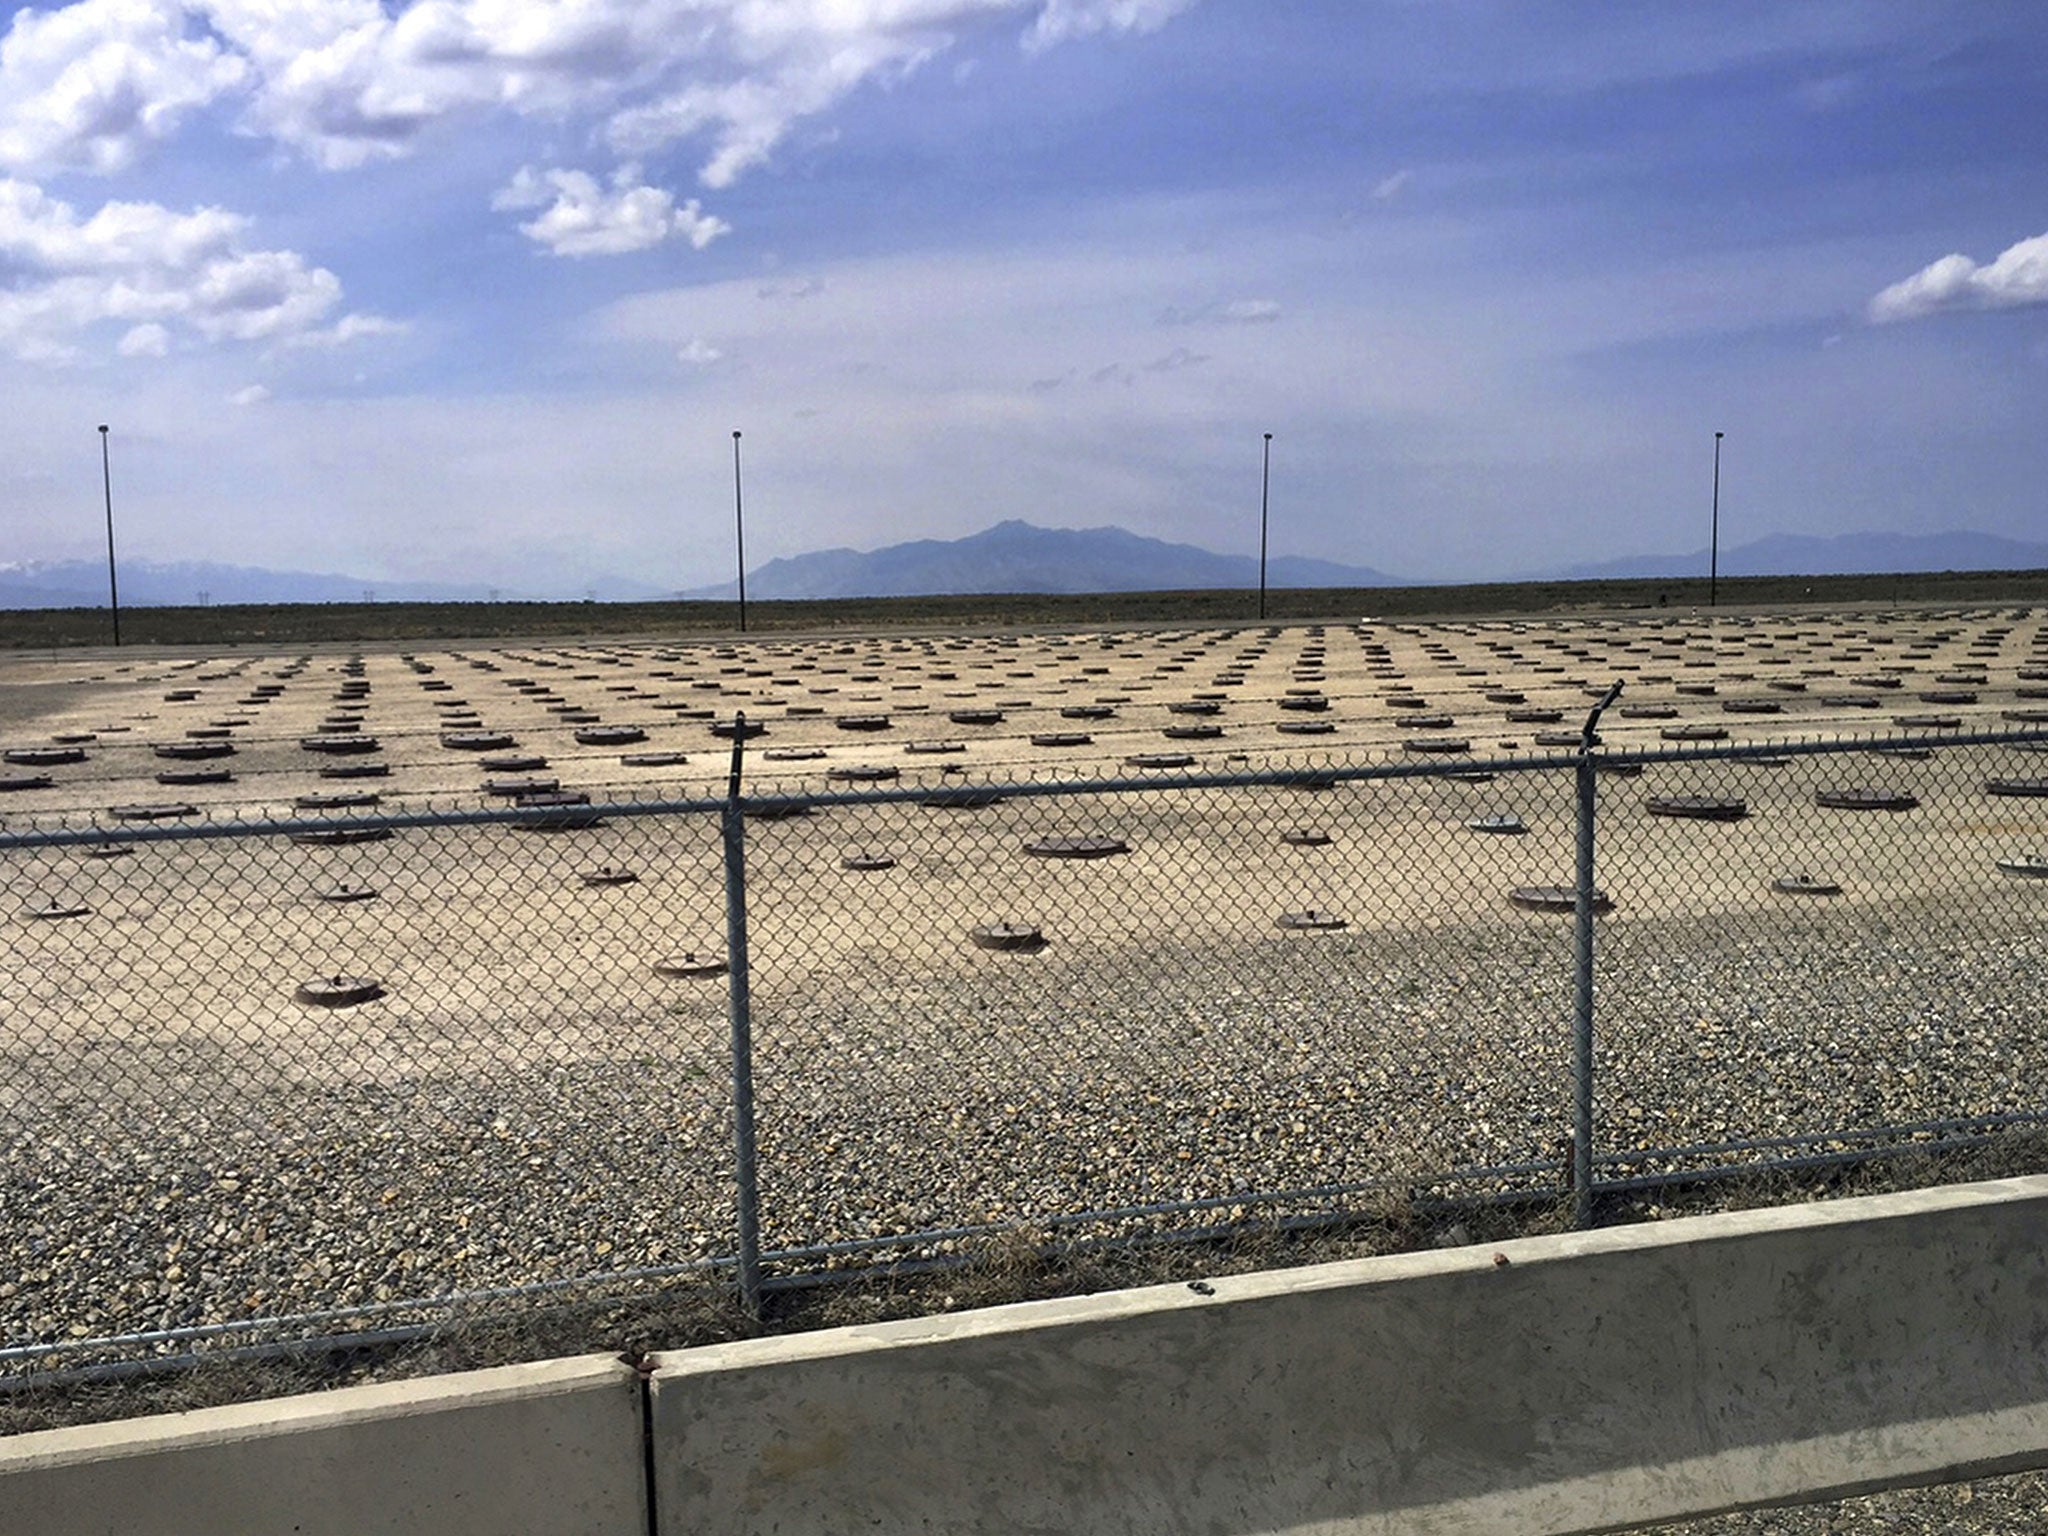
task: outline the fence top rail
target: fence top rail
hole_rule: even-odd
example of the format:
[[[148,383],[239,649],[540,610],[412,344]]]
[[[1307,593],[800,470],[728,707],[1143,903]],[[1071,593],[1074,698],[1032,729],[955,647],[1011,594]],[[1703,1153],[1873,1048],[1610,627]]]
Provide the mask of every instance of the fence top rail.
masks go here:
[[[573,806],[475,806],[388,811],[376,814],[303,816],[141,823],[106,822],[96,815],[90,825],[0,827],[0,852],[92,845],[253,838],[342,830],[399,830],[546,824],[567,815],[595,820],[741,813],[799,804],[816,808],[914,803],[945,805],[1012,799],[1309,786],[1573,770],[1588,762],[1597,768],[1987,746],[2048,749],[2048,726],[2014,730],[1922,732],[1818,738],[1564,749],[1545,754],[1361,762],[1315,761],[1225,772],[1156,771],[1145,775],[1065,779],[957,779],[849,788],[757,787],[734,796],[599,801]]]

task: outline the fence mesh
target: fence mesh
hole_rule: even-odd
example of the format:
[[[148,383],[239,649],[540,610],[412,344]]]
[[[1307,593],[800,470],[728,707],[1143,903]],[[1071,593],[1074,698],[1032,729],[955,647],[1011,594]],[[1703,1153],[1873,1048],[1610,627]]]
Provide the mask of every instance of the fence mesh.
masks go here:
[[[537,1293],[603,1297],[730,1281],[751,1251],[736,1112],[755,1130],[759,1249],[771,1280],[950,1256],[989,1232],[1073,1242],[1385,1209],[1426,1194],[1554,1194],[1572,1161],[1580,724],[1615,676],[1627,682],[1595,755],[1594,1167],[1609,1186],[1931,1137],[1928,1123],[2038,1116],[2048,771],[2040,719],[1949,716],[1932,669],[1965,644],[2017,694],[2048,680],[2042,636],[1981,621],[1911,650],[1872,627],[1709,626],[1677,620],[1571,630],[1475,625],[534,650],[451,656],[125,663],[90,680],[111,719],[10,754],[0,1072],[0,1376],[483,1315]],[[735,1101],[733,966],[745,982],[752,1104]],[[265,731],[269,702],[307,691],[323,715]],[[33,777],[66,736],[90,740],[50,786]],[[1794,659],[1870,671],[1794,686]],[[725,780],[734,735],[746,754],[737,800]]]
[[[1623,1176],[1754,1158],[1755,1152],[1645,1156],[1647,1150],[1789,1137],[1805,1150],[1848,1146],[1858,1134],[1935,1119],[1987,1118],[2037,1111],[2045,1045],[2037,1022],[2048,888],[2035,866],[2048,835],[2036,778],[2035,743],[1947,746],[1925,740],[1874,741],[1824,753],[1649,764],[1640,779],[1606,781],[1599,825],[1600,884],[1617,903],[1599,931],[1600,1123]]]
[[[32,902],[12,938],[4,1107],[10,1177],[7,1344],[168,1330],[369,1307],[364,1324],[395,1324],[419,1315],[399,1302],[732,1255],[735,1235],[724,990],[654,969],[691,951],[722,952],[723,882],[715,821],[702,815],[587,826],[321,824],[234,836],[57,844],[16,853],[9,884]]]
[[[1297,782],[1003,796],[957,787],[883,804],[839,805],[750,827],[748,872],[766,1243],[795,1248],[990,1223],[1035,1221],[1172,1204],[1263,1200],[1275,1211],[1329,1206],[1332,1195],[1267,1198],[1340,1186],[1406,1185],[1447,1170],[1551,1157],[1566,1125],[1570,994],[1567,929],[1508,907],[1502,896],[1531,869],[1552,879],[1569,872],[1569,776],[1531,774],[1520,799],[1542,832],[1518,843],[1467,827],[1494,812],[1496,786],[1437,778],[1377,782],[1304,773]]]

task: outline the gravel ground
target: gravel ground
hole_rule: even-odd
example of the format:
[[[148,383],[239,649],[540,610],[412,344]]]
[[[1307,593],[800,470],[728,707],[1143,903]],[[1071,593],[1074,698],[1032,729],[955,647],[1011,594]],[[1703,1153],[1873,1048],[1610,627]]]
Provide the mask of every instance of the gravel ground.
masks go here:
[[[2034,1536],[2044,1529],[2044,1510],[2048,1510],[2048,1479],[2037,1472],[1873,1495],[1826,1504],[1770,1509],[1669,1524],[1659,1529],[1684,1536],[1879,1536],[1883,1533],[1955,1533],[1959,1536]]]
[[[763,1241],[772,1248],[896,1236],[966,1223],[1037,1224],[1058,1213],[1389,1179],[1395,1202],[1425,1173],[1555,1157],[1569,1113],[1569,976],[1558,928],[1509,920],[1466,929],[1283,936],[1238,945],[980,956],[956,970],[908,974],[889,957],[764,986],[755,1001]],[[9,1342],[46,1341],[288,1313],[695,1259],[732,1250],[731,1159],[716,998],[699,993],[690,1010],[580,1028],[577,1057],[500,1055],[497,1073],[402,1074],[352,1083],[274,1078],[236,1052],[129,1051],[93,1079],[71,1054],[10,1052],[14,1100],[6,1152],[13,1179],[0,1296]],[[1613,1149],[2026,1110],[2048,1065],[2048,1043],[2030,1023],[2045,959],[2037,925],[1943,930],[1931,913],[1906,905],[1851,947],[1827,927],[1742,944],[1723,925],[1609,922],[1610,986],[1599,1109]]]

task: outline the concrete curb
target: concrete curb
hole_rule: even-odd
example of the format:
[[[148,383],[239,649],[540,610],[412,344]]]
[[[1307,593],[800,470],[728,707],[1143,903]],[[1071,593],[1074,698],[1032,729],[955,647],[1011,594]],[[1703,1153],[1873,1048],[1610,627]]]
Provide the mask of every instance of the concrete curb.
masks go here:
[[[597,1356],[515,1366],[0,1439],[0,1536],[173,1536],[243,1532],[289,1532],[307,1536],[368,1536],[372,1533],[557,1533],[561,1536],[633,1536],[647,1528],[638,1373],[615,1357]]]
[[[2048,1179],[2025,1179],[1216,1279],[1205,1294],[1179,1285],[658,1356],[652,1389],[656,1503],[662,1532],[910,1530],[1113,1532],[1576,1532],[2048,1463]]]
[[[0,1439],[0,1536],[210,1532],[395,1533],[813,1533],[863,1531],[1206,1533],[1579,1532],[2048,1465],[2048,1178],[2033,1178],[1374,1259],[704,1348],[659,1357],[651,1381],[604,1355]]]

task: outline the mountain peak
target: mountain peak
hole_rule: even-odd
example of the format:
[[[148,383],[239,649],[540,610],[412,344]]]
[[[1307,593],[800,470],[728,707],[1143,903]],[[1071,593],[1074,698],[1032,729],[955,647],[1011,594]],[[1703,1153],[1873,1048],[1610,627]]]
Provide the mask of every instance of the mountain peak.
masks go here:
[[[770,561],[748,575],[749,595],[765,599],[869,598],[948,594],[1051,593],[1252,588],[1258,583],[1258,561],[1140,535],[1113,525],[1084,529],[1050,528],[1012,517],[957,540],[922,540],[893,545],[865,553],[841,549]],[[1282,556],[1268,562],[1269,585],[1280,587],[1401,585],[1401,580],[1370,569]],[[732,583],[686,594],[693,597],[731,597]]]

